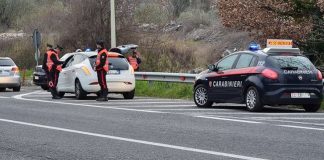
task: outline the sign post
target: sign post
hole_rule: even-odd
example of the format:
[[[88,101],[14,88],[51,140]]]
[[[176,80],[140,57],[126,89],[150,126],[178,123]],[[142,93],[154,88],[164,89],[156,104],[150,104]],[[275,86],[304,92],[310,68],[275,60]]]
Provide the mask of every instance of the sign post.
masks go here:
[[[38,67],[38,61],[40,57],[40,53],[39,49],[41,44],[41,35],[39,31],[37,30],[39,29],[35,29],[33,33],[32,39],[33,37],[33,43],[35,50],[35,58],[36,64]]]
[[[111,20],[111,48],[115,48],[116,46],[116,31],[115,16],[115,0],[110,0],[111,14],[110,16]]]

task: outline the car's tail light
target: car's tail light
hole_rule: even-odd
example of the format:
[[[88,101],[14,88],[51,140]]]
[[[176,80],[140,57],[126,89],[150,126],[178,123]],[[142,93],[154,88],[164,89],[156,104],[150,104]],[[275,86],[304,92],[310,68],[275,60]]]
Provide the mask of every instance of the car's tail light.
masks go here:
[[[18,74],[19,72],[19,68],[17,67],[13,67],[12,70],[13,73]]]
[[[317,76],[318,80],[322,80],[323,78],[322,73],[318,70]]]
[[[91,75],[91,74],[88,68],[84,66],[82,68],[83,72],[87,75]]]
[[[269,79],[275,80],[278,79],[278,73],[270,69],[265,69],[261,72],[262,76],[263,76]]]

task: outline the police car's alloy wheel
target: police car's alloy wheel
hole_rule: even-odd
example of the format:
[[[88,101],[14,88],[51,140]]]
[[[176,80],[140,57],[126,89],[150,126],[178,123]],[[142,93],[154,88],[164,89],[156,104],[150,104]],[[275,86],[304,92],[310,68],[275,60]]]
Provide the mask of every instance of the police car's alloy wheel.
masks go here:
[[[258,92],[256,88],[254,87],[249,87],[246,93],[245,99],[246,106],[248,110],[253,112],[260,111],[262,110],[263,106],[260,100],[260,97]]]
[[[194,95],[194,99],[195,103],[198,107],[211,107],[213,103],[214,102],[209,101],[208,98],[207,89],[205,85],[201,84],[195,87]]]

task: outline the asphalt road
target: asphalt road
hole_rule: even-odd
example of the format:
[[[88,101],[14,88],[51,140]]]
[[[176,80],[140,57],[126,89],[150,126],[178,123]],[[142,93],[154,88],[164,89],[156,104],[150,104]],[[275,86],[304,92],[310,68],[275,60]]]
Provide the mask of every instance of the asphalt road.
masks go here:
[[[307,113],[297,109],[287,109],[267,108],[263,113],[252,113],[245,111],[241,105],[219,104],[209,109],[199,109],[190,101],[138,97],[133,100],[125,100],[119,95],[110,95],[110,102],[96,103],[94,95],[86,100],[78,101],[69,95],[61,100],[52,100],[49,93],[35,88],[24,88],[20,93],[8,92],[0,92],[0,158],[5,160],[64,159],[88,159],[147,160],[168,159],[179,160],[252,159],[260,159],[291,160],[295,159],[316,160],[324,159],[324,113]]]

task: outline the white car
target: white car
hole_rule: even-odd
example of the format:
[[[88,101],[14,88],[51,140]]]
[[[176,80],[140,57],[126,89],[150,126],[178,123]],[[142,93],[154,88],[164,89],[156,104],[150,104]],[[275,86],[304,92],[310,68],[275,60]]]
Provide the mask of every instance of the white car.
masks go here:
[[[6,88],[12,88],[14,92],[19,92],[21,87],[21,80],[19,72],[19,69],[12,59],[8,57],[0,57],[0,90],[1,92],[6,90]]]
[[[74,93],[77,99],[82,99],[86,98],[87,94],[94,93],[99,94],[100,88],[97,77],[97,74],[94,70],[96,60],[97,52],[77,52],[75,53],[69,53],[63,56],[61,59],[66,59],[63,65],[63,69],[60,75],[58,80],[57,91],[59,92],[60,96],[64,96],[65,93]],[[120,53],[109,52],[108,56],[109,64],[109,71],[106,77],[109,93],[119,93],[123,95],[125,99],[133,99],[135,92],[135,77],[134,70],[123,55],[119,54]]]

